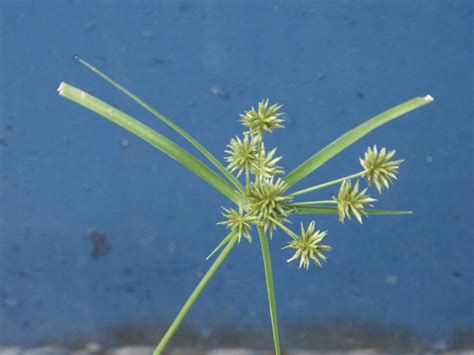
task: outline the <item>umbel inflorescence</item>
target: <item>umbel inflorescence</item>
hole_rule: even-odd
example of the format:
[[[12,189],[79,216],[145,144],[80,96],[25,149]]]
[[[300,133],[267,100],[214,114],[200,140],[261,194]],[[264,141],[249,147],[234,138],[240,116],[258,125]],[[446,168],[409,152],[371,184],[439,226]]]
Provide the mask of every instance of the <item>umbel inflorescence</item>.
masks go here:
[[[376,200],[367,193],[372,185],[381,193],[393,183],[403,160],[394,160],[395,151],[384,148],[370,147],[360,159],[363,170],[347,176],[292,192],[293,186],[352,144],[380,126],[433,101],[432,96],[416,97],[392,108],[362,123],[330,143],[287,174],[280,165],[282,157],[278,156],[276,148],[268,150],[264,143],[264,135],[284,126],[284,115],[281,111],[282,105],[270,104],[269,100],[262,100],[256,109],[252,108],[240,115],[245,131],[239,136],[232,138],[225,151],[227,167],[186,131],[151,106],[90,64],[77,57],[80,62],[121,91],[174,130],[195,147],[207,159],[208,164],[173,141],[120,110],[80,89],[63,82],[58,88],[59,94],[99,114],[141,138],[178,162],[227,197],[233,205],[224,207],[222,212],[225,219],[219,223],[226,226],[231,230],[208,257],[220,252],[161,339],[153,354],[161,355],[187,314],[207,284],[237,244],[244,238],[251,243],[253,231],[257,230],[262,252],[266,286],[276,355],[281,355],[275,293],[269,241],[273,234],[285,234],[290,238],[285,249],[291,249],[294,253],[287,261],[299,261],[298,267],[308,269],[312,262],[320,267],[328,259],[326,254],[332,246],[325,244],[328,231],[317,229],[314,219],[307,227],[301,223],[299,234],[289,227],[290,219],[302,214],[319,215],[338,215],[341,223],[353,217],[362,224],[363,217],[373,214],[406,214],[410,211],[398,211],[376,210],[370,208]],[[339,185],[339,192],[327,200],[306,200],[302,198],[311,192]],[[368,186],[362,188],[365,178]]]
[[[330,200],[294,202],[294,197],[317,190],[313,187],[292,194],[287,192],[288,186],[284,178],[277,176],[284,174],[284,169],[276,164],[282,160],[282,156],[276,156],[276,147],[267,152],[264,143],[264,134],[271,133],[276,129],[284,127],[284,115],[281,111],[282,104],[269,105],[269,99],[260,102],[257,110],[253,108],[240,115],[242,124],[247,128],[242,134],[231,139],[226,151],[227,169],[238,177],[245,176],[245,190],[242,194],[238,209],[224,208],[223,213],[226,220],[220,223],[228,226],[237,236],[239,243],[243,236],[251,243],[251,226],[260,226],[272,236],[274,230],[278,229],[291,238],[286,248],[295,249],[295,254],[286,261],[290,262],[299,259],[299,267],[309,268],[311,259],[317,266],[322,267],[321,261],[328,260],[322,252],[331,250],[330,245],[323,245],[323,239],[328,235],[327,231],[316,230],[314,219],[306,229],[301,223],[300,235],[294,232],[287,226],[290,216],[301,206],[327,206],[336,205],[341,224],[347,218],[355,217],[361,224],[363,215],[368,216],[367,207],[373,207],[372,203],[377,200],[367,195],[368,187],[362,189],[358,179],[353,186],[351,180],[360,177],[366,177],[368,185],[375,185],[380,194],[383,188],[388,188],[395,178],[402,160],[393,160],[396,151],[383,148],[379,151],[377,146],[369,147],[360,162],[364,169],[359,173],[327,183],[325,187],[340,183],[339,193]]]

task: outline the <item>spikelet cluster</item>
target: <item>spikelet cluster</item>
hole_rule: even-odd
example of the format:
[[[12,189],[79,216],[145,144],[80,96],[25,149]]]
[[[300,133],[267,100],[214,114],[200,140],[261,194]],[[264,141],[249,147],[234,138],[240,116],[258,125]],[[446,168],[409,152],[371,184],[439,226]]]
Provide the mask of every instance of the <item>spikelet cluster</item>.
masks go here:
[[[372,207],[371,203],[376,201],[376,199],[371,198],[367,193],[367,188],[359,191],[359,181],[357,181],[353,187],[350,180],[346,180],[341,184],[338,196],[333,196],[333,200],[337,202],[340,223],[343,223],[345,218],[351,219],[351,216],[355,216],[359,223],[362,223],[362,215],[368,215],[365,211],[366,206]]]
[[[392,160],[395,154],[396,150],[389,151],[385,148],[382,148],[379,152],[375,144],[372,149],[369,147],[363,158],[360,158],[360,163],[365,171],[365,175],[367,176],[369,185],[375,185],[379,193],[381,193],[383,188],[388,189],[390,185],[396,177],[400,164],[405,160]]]
[[[301,224],[300,233],[296,234],[286,227],[290,217],[297,209],[292,198],[308,191],[292,195],[287,193],[288,186],[283,178],[276,176],[284,174],[283,168],[278,165],[283,158],[276,155],[277,148],[266,150],[263,138],[264,134],[283,127],[284,120],[280,104],[270,104],[268,99],[258,103],[258,110],[252,108],[240,115],[242,123],[246,128],[241,137],[235,136],[227,146],[225,159],[228,164],[226,168],[238,178],[244,173],[246,180],[245,189],[241,193],[241,200],[238,211],[231,208],[223,208],[223,215],[225,220],[219,223],[227,226],[237,235],[239,244],[242,237],[252,242],[251,232],[252,226],[260,227],[272,237],[273,231],[279,228],[292,238],[285,248],[295,249],[293,256],[286,261],[290,262],[299,260],[299,267],[308,269],[312,260],[319,268],[328,258],[322,253],[332,250],[331,246],[321,243],[327,235],[327,231],[316,230],[314,220],[306,228]],[[368,188],[361,188],[358,180],[353,186],[351,178],[366,176],[369,187],[374,185],[380,193],[391,185],[403,160],[393,160],[395,153],[384,148],[379,150],[376,145],[368,148],[360,162],[364,170],[345,179],[334,180],[335,183],[342,180],[337,196],[333,196],[331,201],[318,201],[336,204],[340,223],[344,222],[347,217],[350,221],[353,217],[362,224],[362,216],[367,216],[367,210],[376,200],[367,193]],[[317,189],[307,188],[311,192]]]
[[[327,235],[327,231],[315,230],[315,221],[311,221],[306,231],[302,222],[300,235],[293,236],[293,240],[285,248],[289,248],[296,249],[294,255],[286,261],[289,262],[300,259],[299,268],[303,267],[307,269],[309,268],[312,259],[317,266],[322,267],[321,261],[326,261],[327,257],[321,252],[332,250],[332,246],[320,244]]]
[[[274,104],[269,107],[269,100],[267,99],[259,102],[257,111],[253,107],[248,111],[240,115],[241,119],[241,123],[249,129],[247,134],[263,136],[264,132],[271,132],[275,129],[284,127],[283,124],[284,120],[282,118],[283,113],[279,111],[283,106],[279,104]]]
[[[249,243],[252,242],[251,231],[251,226],[257,222],[257,218],[246,213],[240,207],[239,210],[223,208],[223,213],[222,213],[226,220],[218,223],[225,225],[232,230],[236,232],[238,240],[238,243],[240,243],[242,237],[245,237]]]

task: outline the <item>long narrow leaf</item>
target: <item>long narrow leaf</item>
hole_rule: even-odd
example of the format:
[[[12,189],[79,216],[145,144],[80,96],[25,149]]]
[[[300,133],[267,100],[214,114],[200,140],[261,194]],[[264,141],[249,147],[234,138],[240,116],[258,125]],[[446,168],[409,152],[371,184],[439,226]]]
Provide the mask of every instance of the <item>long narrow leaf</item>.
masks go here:
[[[61,83],[58,89],[60,95],[65,97],[99,114],[131,132],[146,141],[174,159],[203,179],[233,201],[237,203],[239,202],[238,194],[231,185],[206,165],[194,156],[169,139],[116,108],[77,88],[66,83]]]
[[[268,300],[274,341],[275,353],[277,355],[281,355],[281,349],[280,344],[277,311],[275,292],[273,275],[271,257],[269,244],[267,235],[264,231],[263,227],[258,227],[259,236],[260,240],[265,272],[266,283]]]
[[[238,239],[234,232],[231,232],[232,237],[220,254],[203,277],[189,297],[172,323],[157,346],[153,352],[153,355],[161,355],[171,340],[186,316],[214,275],[226,259],[237,243]]]
[[[208,260],[223,247],[228,243],[235,234],[236,233],[229,233],[217,246],[206,258],[206,260]]]
[[[241,191],[243,191],[243,187],[236,177],[229,172],[219,160],[194,138],[188,133],[150,105],[122,86],[97,68],[79,57],[75,57],[79,62],[94,72],[121,91],[162,121],[173,129],[187,140],[206,157],[209,161]]]
[[[338,214],[337,207],[321,206],[314,206],[300,205],[294,204],[290,206],[295,208],[297,214]],[[383,210],[374,210],[366,209],[365,212],[369,215],[401,215],[412,214],[412,211],[405,211]]]
[[[332,142],[300,165],[286,176],[285,180],[289,187],[292,186],[346,148],[363,137],[370,132],[382,125],[404,114],[420,107],[433,101],[432,97],[428,95],[424,97],[418,97],[405,102],[386,111],[379,115],[372,118],[356,127]]]

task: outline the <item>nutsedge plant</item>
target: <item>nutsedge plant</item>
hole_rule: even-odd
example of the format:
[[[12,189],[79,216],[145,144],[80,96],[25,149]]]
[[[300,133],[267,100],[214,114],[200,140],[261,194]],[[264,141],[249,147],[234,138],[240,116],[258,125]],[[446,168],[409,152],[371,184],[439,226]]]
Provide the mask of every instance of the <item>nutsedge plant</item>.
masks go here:
[[[206,163],[171,140],[118,109],[78,88],[63,82],[58,87],[59,94],[103,116],[141,138],[177,161],[220,192],[229,199],[229,206],[223,206],[222,211],[223,220],[218,223],[228,228],[229,232],[209,255],[208,259],[219,253],[207,272],[198,284],[156,347],[154,355],[161,354],[166,347],[202,291],[236,245],[244,239],[252,243],[252,234],[256,233],[260,242],[265,273],[270,316],[276,355],[281,354],[275,292],[269,241],[275,235],[288,238],[288,242],[284,249],[291,249],[286,262],[297,262],[299,268],[309,269],[311,265],[322,267],[332,249],[328,242],[329,231],[318,229],[323,222],[313,220],[306,227],[302,222],[299,231],[293,230],[289,223],[299,215],[338,215],[341,223],[353,217],[360,223],[369,215],[386,215],[409,214],[410,211],[377,210],[370,208],[377,200],[369,195],[368,191],[373,185],[380,194],[393,183],[403,160],[394,160],[395,151],[370,146],[360,159],[362,171],[293,192],[293,186],[349,146],[380,126],[407,113],[433,101],[432,96],[417,97],[392,108],[366,121],[330,143],[287,174],[280,165],[282,157],[277,155],[276,148],[269,150],[265,147],[264,136],[284,127],[284,116],[281,105],[264,100],[240,115],[240,121],[244,127],[243,133],[232,138],[225,151],[225,165],[189,134],[161,113],[84,60],[77,58],[80,62],[135,101],[185,138],[207,159]],[[338,186],[338,193],[327,200],[313,200],[304,198],[313,191]],[[361,187],[365,179],[367,187]]]

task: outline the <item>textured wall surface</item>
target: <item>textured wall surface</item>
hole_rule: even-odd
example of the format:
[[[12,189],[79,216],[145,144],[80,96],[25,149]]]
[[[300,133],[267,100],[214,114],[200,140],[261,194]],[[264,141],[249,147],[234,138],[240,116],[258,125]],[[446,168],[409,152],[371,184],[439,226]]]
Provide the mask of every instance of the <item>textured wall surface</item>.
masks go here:
[[[271,242],[283,343],[289,345],[349,346],[411,347],[421,344],[442,348],[472,341],[474,285],[472,257],[473,253],[473,75],[473,1],[378,1],[374,0],[262,1],[155,1],[1,0],[0,13],[0,345],[17,344],[28,346],[58,342],[75,343],[93,339],[104,343],[153,342],[173,318],[210,263],[203,259],[227,231],[215,223],[221,220],[220,207],[227,204],[224,197],[169,158],[127,132],[57,95],[59,81],[68,81],[112,103],[189,148],[176,134],[72,59],[75,53],[94,63],[184,127],[220,158],[230,138],[241,131],[237,115],[266,96],[285,105],[288,125],[268,138],[268,146],[278,145],[287,172],[342,133],[375,114],[415,96],[431,94],[437,101],[368,135],[304,180],[298,187],[319,183],[358,171],[358,158],[370,144],[397,149],[397,156],[405,159],[397,184],[380,197],[377,208],[414,210],[414,216],[370,217],[361,225],[355,222],[339,224],[335,216],[318,216],[317,225],[331,232],[328,238],[334,249],[324,270],[301,271],[287,262],[286,237],[277,234]],[[272,342],[259,244],[240,243],[190,313],[176,341],[267,346]],[[324,200],[337,192],[337,186],[320,195]]]

